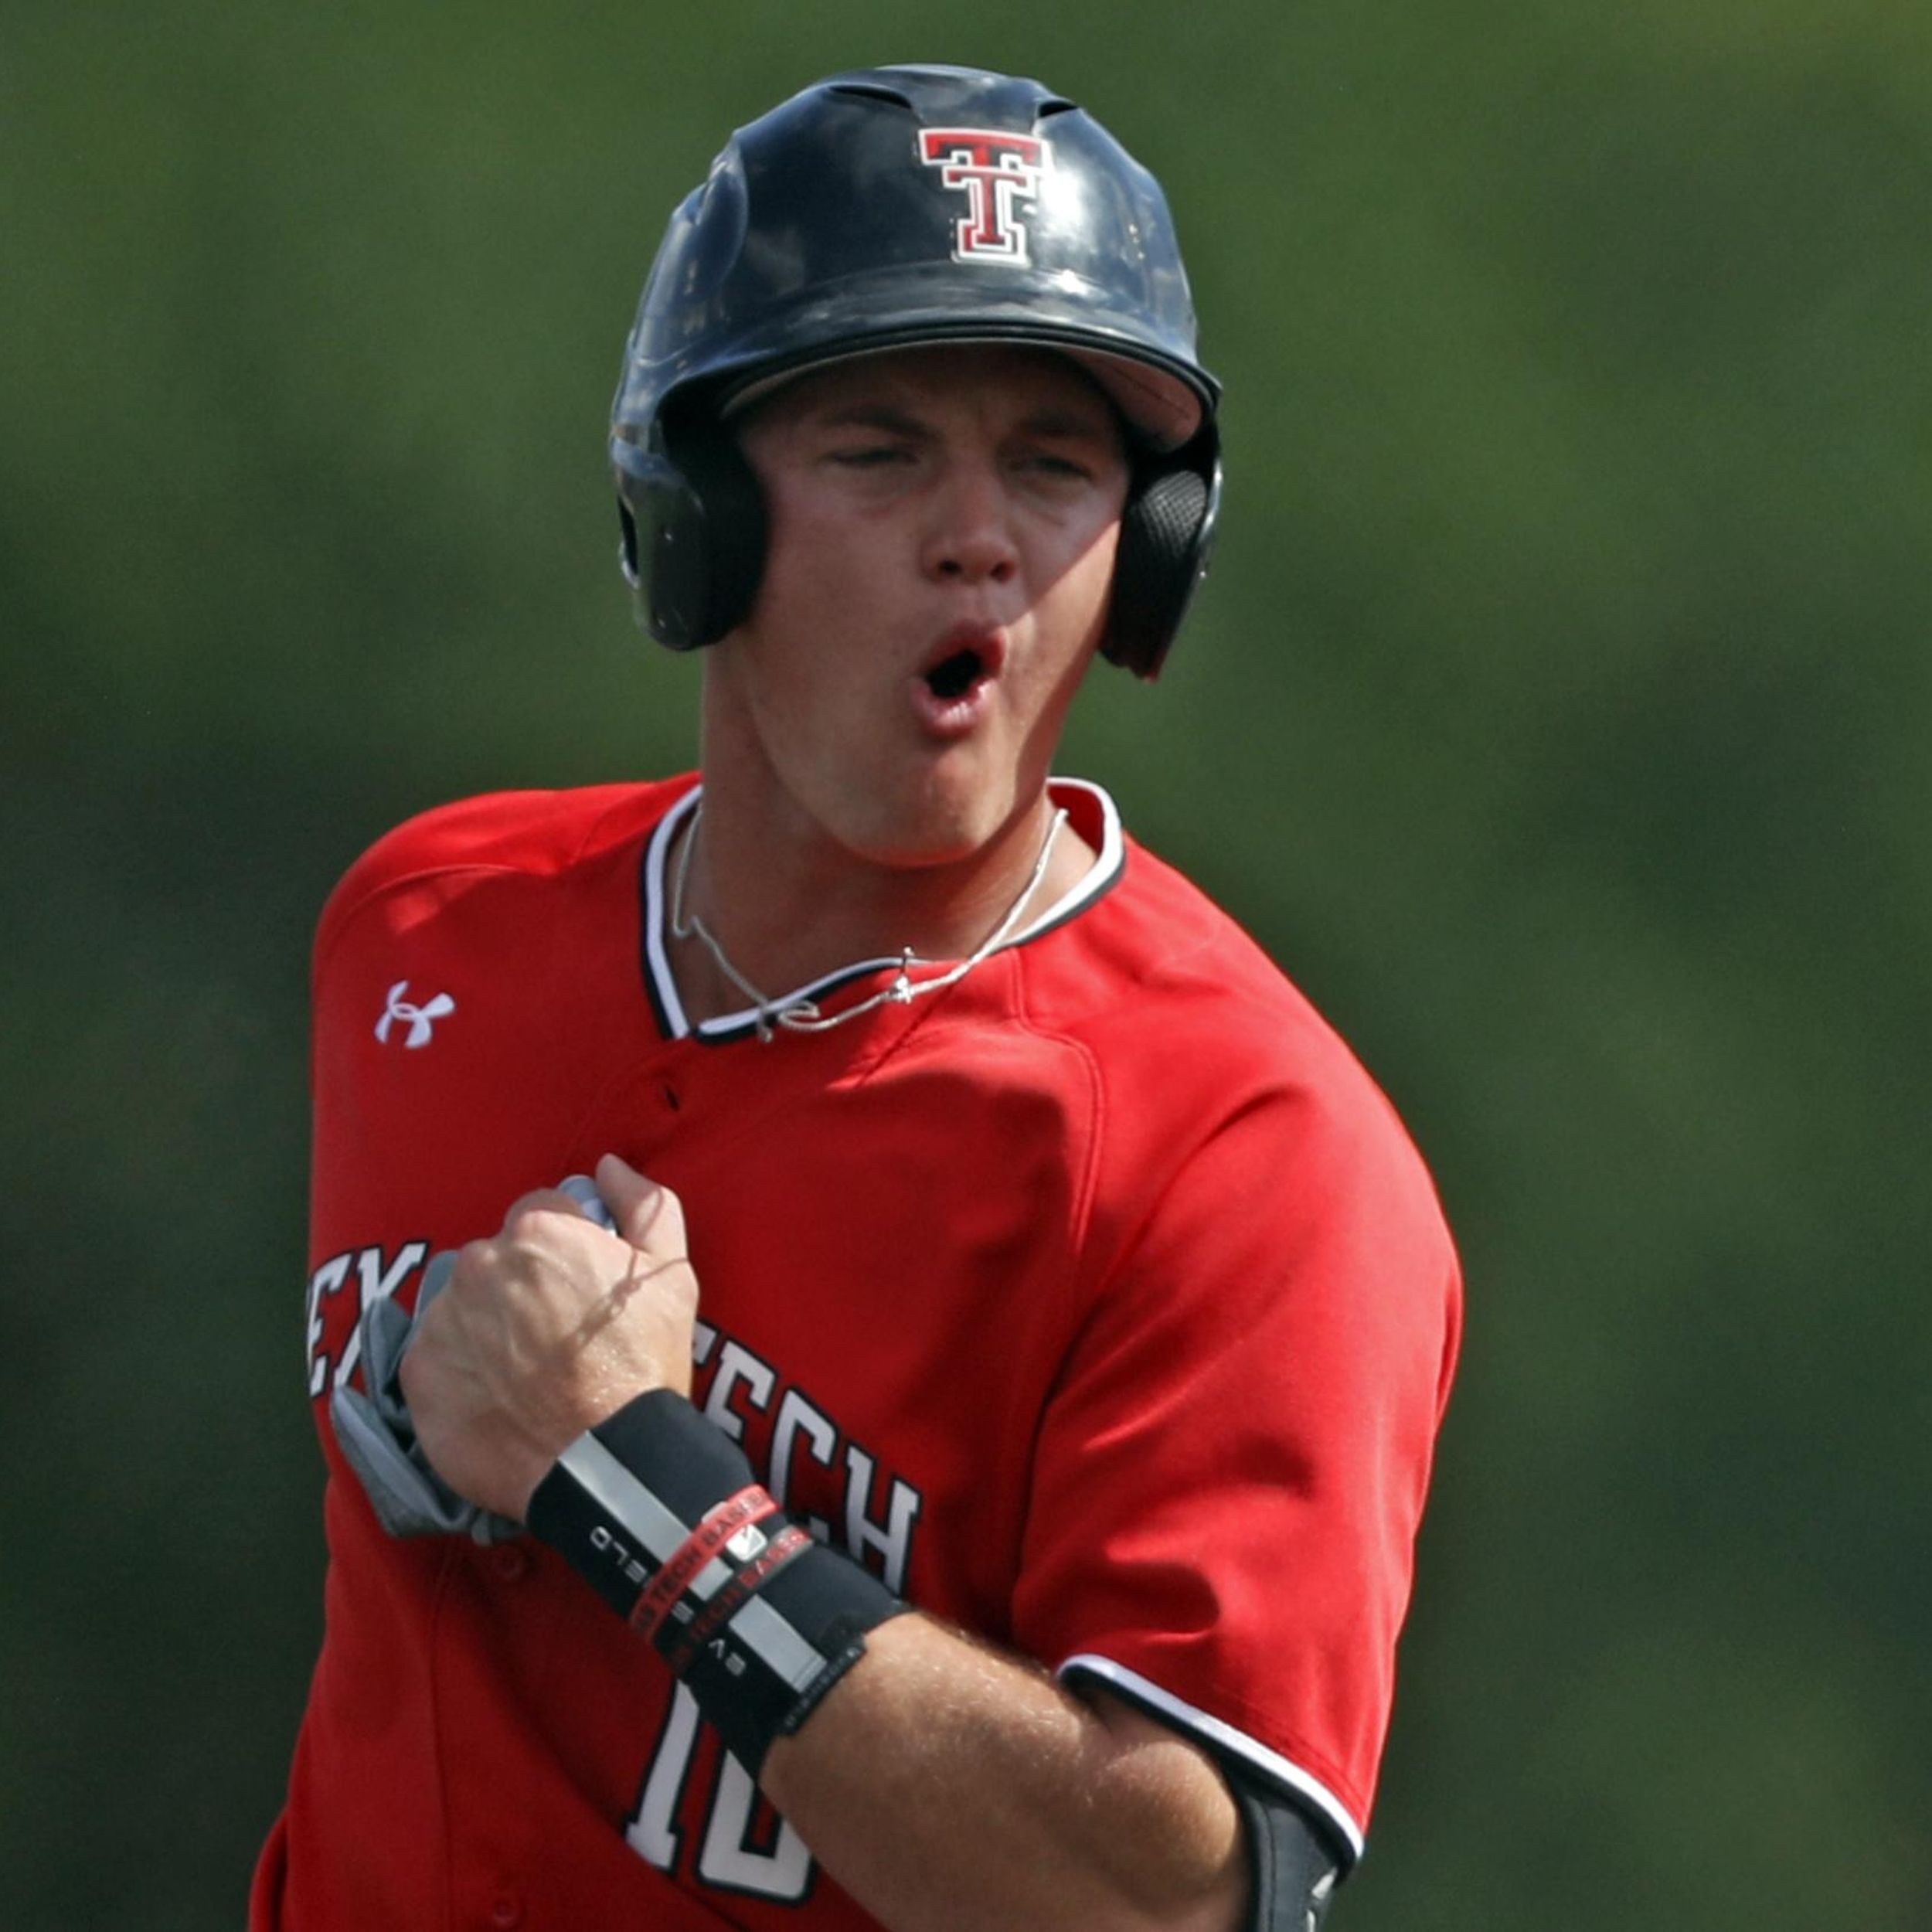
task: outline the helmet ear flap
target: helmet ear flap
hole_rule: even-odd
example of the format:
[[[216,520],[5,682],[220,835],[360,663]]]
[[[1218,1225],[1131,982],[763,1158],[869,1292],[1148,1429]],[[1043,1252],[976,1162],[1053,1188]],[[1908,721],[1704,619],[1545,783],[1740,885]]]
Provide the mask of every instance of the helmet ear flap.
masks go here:
[[[1155,679],[1209,562],[1220,495],[1221,466],[1212,433],[1171,457],[1138,466],[1123,512],[1107,634],[1101,651],[1108,660],[1148,680]]]
[[[659,417],[648,448],[619,438],[612,445],[622,536],[621,562],[634,594],[639,621],[654,638],[672,650],[688,651],[712,643],[735,628],[750,612],[762,573],[766,539],[765,505],[757,479],[734,438],[715,424],[672,423]]]

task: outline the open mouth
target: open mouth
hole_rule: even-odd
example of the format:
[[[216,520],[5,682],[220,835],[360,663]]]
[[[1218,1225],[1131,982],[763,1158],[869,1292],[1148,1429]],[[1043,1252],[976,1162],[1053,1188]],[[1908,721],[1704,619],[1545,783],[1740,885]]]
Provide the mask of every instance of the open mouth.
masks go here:
[[[935,697],[945,702],[965,696],[985,674],[986,666],[981,654],[976,648],[964,647],[952,652],[923,673],[925,683]]]

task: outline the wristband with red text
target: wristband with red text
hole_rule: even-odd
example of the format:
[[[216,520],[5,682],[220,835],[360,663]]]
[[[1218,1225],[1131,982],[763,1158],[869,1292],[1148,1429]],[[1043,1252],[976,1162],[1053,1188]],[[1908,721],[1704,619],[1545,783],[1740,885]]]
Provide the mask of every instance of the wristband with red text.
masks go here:
[[[656,1571],[627,1616],[631,1628],[648,1641],[655,1641],[663,1624],[712,1563],[721,1557],[745,1560],[762,1547],[762,1534],[757,1539],[745,1533],[779,1512],[777,1505],[763,1488],[753,1483],[709,1511],[679,1548]]]
[[[679,1395],[660,1389],[640,1396],[572,1444],[532,1495],[529,1529],[557,1551],[664,1656],[733,1752],[756,1777],[771,1742],[795,1730],[865,1650],[865,1633],[907,1607],[854,1560],[813,1541],[757,1483],[743,1452]]]

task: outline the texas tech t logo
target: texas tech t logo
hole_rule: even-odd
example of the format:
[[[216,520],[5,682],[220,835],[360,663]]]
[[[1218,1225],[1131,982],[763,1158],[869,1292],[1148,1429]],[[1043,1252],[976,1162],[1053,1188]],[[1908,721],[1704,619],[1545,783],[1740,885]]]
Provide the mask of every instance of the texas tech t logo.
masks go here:
[[[1015,213],[1015,201],[1035,202],[1050,162],[1050,148],[1044,139],[1008,132],[969,129],[927,129],[921,131],[921,158],[924,165],[939,168],[944,187],[965,192],[968,212],[955,223],[954,259],[963,262],[999,262],[1024,267],[1029,264],[1027,230]]]

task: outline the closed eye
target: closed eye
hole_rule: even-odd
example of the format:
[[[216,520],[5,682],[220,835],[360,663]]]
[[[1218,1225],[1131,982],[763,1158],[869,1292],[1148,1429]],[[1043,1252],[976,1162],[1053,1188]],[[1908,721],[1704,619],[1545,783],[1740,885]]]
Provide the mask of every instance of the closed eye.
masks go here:
[[[1091,471],[1086,464],[1067,457],[1042,452],[1026,460],[1026,466],[1049,474],[1083,478],[1091,476]]]
[[[859,448],[835,450],[828,454],[828,460],[843,467],[861,470],[886,468],[913,461],[913,452],[902,445],[874,445]]]

